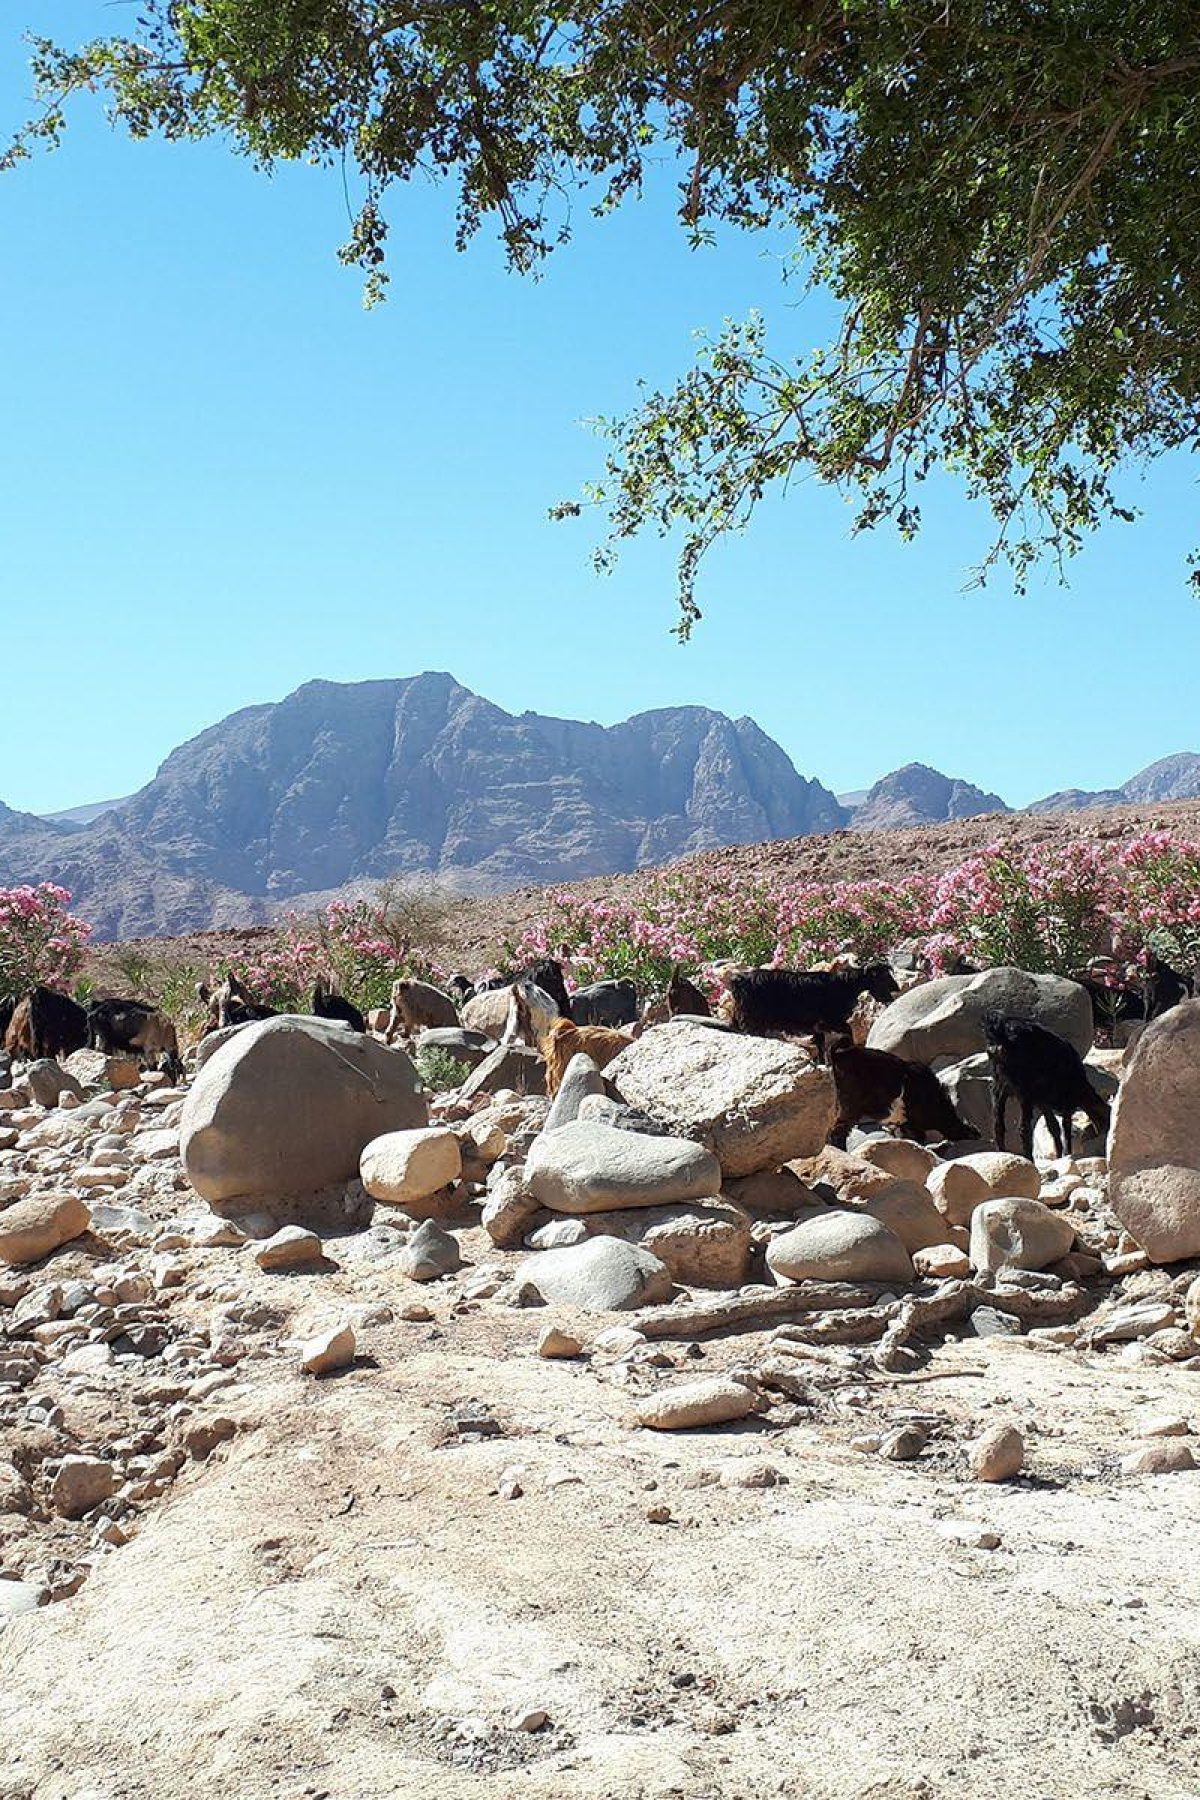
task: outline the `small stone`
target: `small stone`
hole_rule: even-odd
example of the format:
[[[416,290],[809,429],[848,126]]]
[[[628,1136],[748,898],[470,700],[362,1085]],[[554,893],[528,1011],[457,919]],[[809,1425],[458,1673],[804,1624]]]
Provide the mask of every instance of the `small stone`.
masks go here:
[[[653,1524],[666,1524],[671,1522],[672,1515],[670,1507],[662,1503],[652,1505],[646,1509],[646,1521]]]
[[[879,1444],[878,1454],[886,1460],[905,1461],[918,1459],[925,1449],[927,1440],[923,1432],[913,1425],[894,1429],[884,1435]]]
[[[1167,1438],[1153,1441],[1123,1458],[1120,1465],[1122,1473],[1128,1475],[1157,1475],[1195,1470],[1197,1464],[1191,1446],[1177,1438]]]
[[[81,1455],[69,1455],[63,1458],[50,1485],[50,1500],[54,1511],[64,1518],[77,1519],[111,1496],[118,1486],[117,1472],[112,1464],[99,1458]]]
[[[1023,1335],[1020,1319],[991,1307],[979,1306],[971,1313],[970,1328],[974,1335],[981,1338],[994,1337],[1014,1337]]]
[[[323,1331],[307,1340],[301,1347],[301,1364],[305,1371],[318,1377],[349,1366],[353,1361],[358,1347],[352,1327],[346,1324]]]
[[[296,1225],[287,1225],[278,1231],[255,1249],[254,1260],[265,1272],[290,1272],[320,1268],[324,1265],[325,1259],[321,1240],[316,1233]]]
[[[527,1248],[545,1250],[569,1247],[585,1241],[590,1234],[584,1221],[578,1218],[566,1217],[553,1220],[533,1231],[525,1240]]]
[[[0,1579],[0,1630],[10,1618],[38,1609],[45,1597],[45,1591],[35,1583],[18,1580]]]
[[[502,1472],[497,1485],[497,1492],[502,1499],[513,1500],[523,1497],[524,1492],[523,1479],[525,1470],[513,1465]]]
[[[944,1521],[938,1526],[939,1534],[949,1542],[964,1547],[991,1551],[999,1548],[1002,1542],[1000,1534],[987,1527],[964,1521]]]
[[[572,1359],[581,1355],[583,1346],[578,1338],[552,1325],[546,1325],[539,1334],[536,1347],[538,1356],[544,1359]]]
[[[1011,1479],[1020,1473],[1024,1459],[1024,1441],[1019,1431],[1011,1425],[999,1424],[987,1428],[968,1448],[968,1472],[971,1479],[986,1482],[998,1482]]]
[[[507,1722],[509,1730],[531,1733],[538,1732],[545,1728],[549,1721],[549,1716],[545,1709],[534,1707],[526,1709],[519,1709],[511,1714]]]
[[[462,1262],[458,1239],[431,1220],[424,1220],[412,1234],[396,1259],[396,1266],[400,1273],[415,1281],[433,1281],[460,1268]]]
[[[783,1483],[785,1478],[776,1467],[762,1460],[739,1459],[721,1464],[718,1473],[720,1486],[755,1490],[770,1488]]]
[[[657,1430],[676,1430],[723,1424],[746,1416],[756,1410],[758,1403],[755,1393],[743,1384],[724,1377],[714,1377],[671,1388],[641,1400],[637,1408],[638,1424]]]
[[[429,1306],[421,1302],[411,1301],[403,1304],[396,1309],[396,1317],[402,1321],[414,1323],[428,1323],[433,1322],[436,1316]]]
[[[0,1262],[11,1265],[20,1265],[38,1261],[63,1244],[80,1236],[88,1230],[91,1219],[89,1207],[81,1198],[72,1195],[51,1193],[34,1195],[19,1200],[0,1213]]]

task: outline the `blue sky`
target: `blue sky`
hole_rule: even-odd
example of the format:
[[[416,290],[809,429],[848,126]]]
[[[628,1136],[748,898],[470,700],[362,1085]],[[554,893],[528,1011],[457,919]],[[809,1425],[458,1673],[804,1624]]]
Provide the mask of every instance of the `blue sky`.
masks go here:
[[[62,150],[0,177],[0,365],[6,429],[0,447],[0,626],[9,676],[0,723],[0,800],[39,812],[135,790],[174,745],[238,706],[281,696],[313,676],[346,681],[444,668],[501,705],[611,721],[644,708],[692,702],[756,717],[805,772],[844,792],[907,760],[923,760],[1022,803],[1058,786],[1111,786],[1161,754],[1200,746],[1193,698],[1200,615],[1184,581],[1197,518],[1194,464],[1179,458],[1128,488],[1147,518],[1103,533],[1075,562],[1067,590],[1049,578],[1018,599],[1001,575],[983,591],[964,591],[990,522],[947,481],[929,490],[922,541],[905,547],[890,532],[852,539],[848,507],[833,493],[807,484],[712,558],[700,593],[706,616],[689,646],[676,643],[672,548],[654,541],[627,550],[614,576],[596,577],[587,558],[600,522],[550,523],[546,508],[598,472],[602,448],[580,422],[630,405],[638,375],[663,383],[687,363],[691,332],[759,305],[797,345],[820,340],[829,312],[780,289],[776,247],[745,237],[692,253],[672,220],[666,172],[658,195],[601,224],[580,216],[578,238],[534,284],[506,274],[490,242],[455,254],[450,193],[416,186],[394,202],[391,300],[364,313],[358,277],[335,260],[347,216],[340,179],[300,167],[265,178],[216,148],[129,144],[85,104]],[[121,11],[92,0],[10,0],[0,32],[0,127],[19,121],[28,92],[21,26],[73,38],[120,23]]]

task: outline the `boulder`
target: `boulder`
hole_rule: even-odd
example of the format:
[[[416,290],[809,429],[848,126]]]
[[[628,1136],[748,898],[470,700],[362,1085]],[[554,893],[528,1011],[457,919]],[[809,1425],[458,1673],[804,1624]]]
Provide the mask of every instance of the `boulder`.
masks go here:
[[[60,1246],[84,1234],[89,1228],[91,1217],[88,1205],[80,1198],[68,1194],[40,1193],[17,1201],[0,1213],[0,1262],[10,1265],[19,1265],[36,1262]]]
[[[324,1268],[325,1260],[321,1239],[313,1232],[298,1226],[286,1226],[261,1243],[254,1253],[255,1263],[266,1272],[286,1273]]]
[[[536,1139],[525,1165],[525,1186],[536,1200],[555,1211],[579,1214],[714,1198],[720,1192],[720,1169],[715,1155],[690,1139],[644,1136],[585,1121],[574,1121]]]
[[[1037,1199],[1040,1193],[1041,1176],[1034,1163],[1015,1153],[999,1151],[985,1151],[968,1154],[956,1159],[953,1165],[956,1169],[968,1169],[980,1176],[992,1196]]]
[[[817,1155],[798,1160],[791,1165],[791,1171],[810,1188],[827,1187],[841,1201],[864,1201],[887,1191],[893,1186],[895,1177],[868,1162],[859,1155],[827,1145]]]
[[[52,1059],[39,1059],[29,1064],[24,1071],[23,1080],[34,1102],[45,1108],[55,1107],[63,1093],[71,1094],[80,1100],[83,1096],[83,1088],[77,1079],[62,1068]]]
[[[126,1091],[139,1087],[141,1072],[135,1058],[119,1055],[108,1055],[99,1050],[80,1049],[63,1060],[63,1069],[84,1087],[105,1087],[114,1091]]]
[[[1083,1056],[1090,1050],[1094,1036],[1092,1002],[1083,986],[1064,977],[1029,973],[1012,967],[999,967],[974,975],[947,976],[919,985],[898,997],[873,1024],[868,1039],[869,1047],[928,1064],[940,1060],[956,1062],[986,1050],[982,1020],[985,1012],[994,1008],[1011,1016],[1031,1019],[1069,1041]]]
[[[934,1153],[923,1145],[908,1139],[890,1137],[870,1138],[858,1146],[856,1153],[860,1159],[890,1175],[908,1182],[923,1184],[930,1171],[937,1166],[939,1159]]]
[[[495,1093],[507,1090],[520,1094],[545,1095],[545,1065],[538,1051],[517,1044],[500,1045],[483,1058],[458,1090],[459,1099],[467,1100],[482,1092]]]
[[[1046,1269],[1070,1251],[1074,1241],[1074,1229],[1067,1217],[1030,1198],[1001,1198],[985,1199],[972,1213],[969,1256],[974,1270],[992,1272],[1007,1267],[1037,1271]]]
[[[743,1179],[726,1182],[723,1190],[724,1196],[752,1213],[774,1213],[793,1214],[819,1203],[818,1198],[791,1168],[786,1167],[776,1171],[766,1171]]]
[[[443,1217],[446,1209],[441,1203],[441,1191],[457,1180],[463,1171],[460,1141],[448,1128],[426,1127],[387,1133],[369,1142],[362,1151],[358,1168],[365,1192],[378,1201],[396,1206],[417,1216],[426,1217],[425,1204],[436,1199],[435,1213]]]
[[[738,1288],[746,1279],[752,1245],[749,1214],[728,1200],[714,1199],[703,1205],[641,1208],[596,1216],[597,1225],[607,1234],[640,1244],[664,1263],[674,1281],[681,1285],[714,1288]]]
[[[84,1455],[66,1455],[61,1461],[49,1487],[51,1506],[60,1517],[78,1519],[115,1493],[120,1481],[116,1468],[110,1463],[100,1458]]]
[[[936,1280],[965,1279],[970,1276],[970,1262],[966,1253],[953,1243],[942,1242],[913,1252],[912,1260],[918,1276]]]
[[[994,1125],[994,1092],[989,1060],[985,1052],[980,1052],[938,1070],[938,1079],[946,1089],[960,1117],[969,1124],[985,1139],[990,1139]]]
[[[1109,1141],[1109,1203],[1120,1222],[1153,1261],[1169,1263],[1200,1255],[1200,1000],[1186,1001],[1148,1024],[1130,1055],[1113,1115]]]
[[[862,1211],[879,1221],[895,1234],[909,1253],[944,1243],[946,1239],[946,1220],[936,1207],[927,1189],[913,1181],[895,1179],[889,1188],[871,1196],[862,1206]]]
[[[539,1298],[551,1304],[571,1305],[587,1313],[630,1310],[669,1299],[673,1286],[671,1275],[659,1258],[639,1246],[608,1236],[597,1236],[578,1246],[538,1253],[521,1264],[516,1277],[518,1293],[521,1299]]]
[[[385,1133],[425,1125],[426,1104],[415,1069],[408,1056],[334,1021],[284,1015],[242,1027],[207,1060],[183,1103],[180,1146],[185,1171],[194,1188],[217,1210],[248,1212],[247,1200],[277,1202],[354,1179],[363,1147]]]
[[[493,1243],[502,1248],[518,1248],[526,1233],[542,1211],[540,1204],[528,1191],[521,1171],[514,1168],[503,1169],[490,1188],[481,1213],[481,1222]]]
[[[478,1031],[449,1026],[424,1028],[414,1040],[414,1054],[418,1055],[423,1051],[440,1051],[473,1070],[497,1048],[495,1040]]]
[[[758,1400],[752,1389],[728,1377],[718,1376],[672,1387],[646,1397],[636,1406],[639,1425],[657,1430],[683,1430],[727,1423],[747,1416],[757,1410]]]
[[[975,1208],[992,1196],[992,1191],[984,1177],[964,1158],[939,1164],[928,1176],[926,1185],[935,1205],[944,1218],[952,1225],[968,1225]]]
[[[590,1056],[580,1053],[574,1056],[568,1064],[543,1128],[547,1133],[576,1120],[583,1099],[605,1095],[604,1080],[597,1065]]]
[[[885,1224],[865,1213],[831,1208],[816,1214],[770,1240],[765,1258],[772,1273],[785,1281],[860,1281],[906,1284],[915,1279],[912,1261],[902,1242]]]
[[[714,1150],[725,1176],[739,1177],[773,1169],[794,1158],[814,1155],[825,1141],[835,1119],[836,1107],[832,1075],[793,1046],[768,1039],[710,1030],[694,1020],[676,1019],[645,1033],[607,1067],[607,1077],[625,1101],[648,1112],[680,1136],[692,1138]]]

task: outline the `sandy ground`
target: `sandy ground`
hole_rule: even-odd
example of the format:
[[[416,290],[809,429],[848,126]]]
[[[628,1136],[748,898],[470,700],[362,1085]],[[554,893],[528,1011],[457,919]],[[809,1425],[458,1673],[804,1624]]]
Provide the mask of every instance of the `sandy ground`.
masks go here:
[[[1127,1477],[1117,1467],[1153,1415],[1181,1415],[1200,1428],[1200,1373],[1006,1339],[966,1339],[935,1350],[929,1368],[983,1373],[908,1386],[828,1361],[812,1364],[811,1402],[725,1429],[655,1435],[631,1423],[635,1394],[747,1360],[767,1334],[659,1348],[659,1362],[541,1361],[533,1346],[546,1312],[517,1311],[440,1283],[421,1292],[334,1244],[338,1274],[260,1276],[243,1249],[195,1253],[196,1293],[264,1299],[269,1310],[234,1384],[209,1403],[238,1422],[238,1436],[184,1472],[127,1546],[110,1552],[77,1596],[15,1620],[0,1637],[0,1800],[176,1800],[197,1790],[244,1800],[384,1800],[395,1796],[546,1800],[707,1800],[1096,1796],[1191,1800],[1200,1790],[1200,1473]],[[321,1382],[300,1374],[290,1336],[365,1303],[357,1366]],[[1015,1421],[1027,1440],[1026,1476],[996,1487],[966,1480],[962,1445],[985,1423]],[[921,1460],[897,1465],[852,1447],[851,1438],[920,1414],[931,1440]],[[118,1430],[117,1405],[102,1371],[74,1402]],[[471,1401],[491,1411],[498,1436],[462,1435],[454,1418]],[[432,1323],[386,1317],[414,1296],[430,1303]],[[503,1261],[477,1230],[464,1240],[476,1263]],[[501,1475],[516,1469],[521,1496],[502,1498]],[[548,1715],[538,1731],[514,1728],[530,1710]],[[973,1547],[982,1529],[998,1535],[998,1548]]]

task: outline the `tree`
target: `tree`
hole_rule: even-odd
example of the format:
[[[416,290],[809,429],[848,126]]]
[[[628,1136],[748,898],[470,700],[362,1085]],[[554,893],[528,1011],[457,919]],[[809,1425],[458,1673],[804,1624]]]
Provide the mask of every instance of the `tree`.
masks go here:
[[[680,633],[696,620],[695,579],[705,551],[722,534],[745,526],[766,489],[809,473],[852,494],[861,528],[890,519],[906,537],[920,526],[919,485],[934,468],[948,468],[992,508],[998,532],[981,569],[1004,557],[1020,582],[1043,554],[1062,563],[1103,518],[1131,518],[1113,486],[1121,468],[1196,442],[1200,388],[1200,16],[1190,0],[833,0],[144,0],[136,28],[71,52],[34,40],[41,113],[12,145],[7,162],[60,135],[71,93],[98,88],[134,136],[220,137],[262,165],[286,157],[353,168],[362,196],[344,259],[363,268],[371,300],[386,283],[387,203],[395,185],[429,170],[457,186],[457,244],[494,219],[515,269],[529,271],[571,234],[573,195],[601,214],[639,191],[651,155],[678,160],[680,225],[700,244],[720,225],[790,232],[802,278],[829,290],[842,309],[833,340],[801,362],[772,356],[762,318],[727,324],[672,390],[648,393],[625,420],[601,422],[610,440],[604,477],[587,496],[608,509],[611,548],[640,530],[680,531]]]

